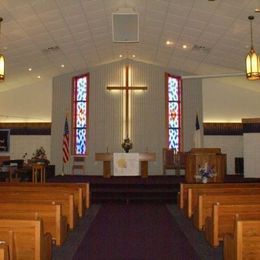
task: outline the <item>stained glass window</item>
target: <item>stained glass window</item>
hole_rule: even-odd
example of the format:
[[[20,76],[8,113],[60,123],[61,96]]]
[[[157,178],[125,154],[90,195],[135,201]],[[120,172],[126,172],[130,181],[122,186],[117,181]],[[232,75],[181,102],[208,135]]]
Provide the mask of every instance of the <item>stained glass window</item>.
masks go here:
[[[74,155],[82,156],[86,155],[88,146],[87,134],[88,126],[88,107],[89,101],[88,102],[89,79],[89,74],[78,76],[73,78],[73,147]]]
[[[181,80],[179,77],[175,77],[168,74],[166,74],[166,95],[167,109],[166,113],[167,117],[166,119],[167,125],[167,138],[168,148],[172,149],[176,149],[176,151],[180,151],[181,149],[182,125],[181,102]]]

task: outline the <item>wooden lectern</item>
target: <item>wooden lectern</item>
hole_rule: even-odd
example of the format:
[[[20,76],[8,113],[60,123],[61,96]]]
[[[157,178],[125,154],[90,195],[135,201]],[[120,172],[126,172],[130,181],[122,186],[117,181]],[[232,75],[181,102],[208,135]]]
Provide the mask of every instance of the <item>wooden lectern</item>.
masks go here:
[[[224,177],[226,173],[226,154],[222,154],[220,148],[193,148],[187,153],[186,158],[186,164],[185,179],[187,183],[195,183],[196,181],[195,175],[197,175],[199,171],[199,168],[204,166],[206,162],[209,166],[214,167],[214,171],[217,175],[213,177],[208,179],[208,182],[224,182]]]

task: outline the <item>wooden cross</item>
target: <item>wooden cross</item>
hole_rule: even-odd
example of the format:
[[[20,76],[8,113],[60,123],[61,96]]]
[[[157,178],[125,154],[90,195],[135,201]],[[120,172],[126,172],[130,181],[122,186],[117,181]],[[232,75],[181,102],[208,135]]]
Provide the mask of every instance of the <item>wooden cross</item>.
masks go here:
[[[147,87],[145,86],[129,86],[129,68],[130,67],[126,66],[126,75],[125,73],[126,85],[124,86],[107,86],[107,89],[110,90],[121,90],[125,91],[126,95],[126,101],[125,114],[126,122],[125,120],[126,138],[130,137],[129,136],[129,91],[136,90],[147,90]]]

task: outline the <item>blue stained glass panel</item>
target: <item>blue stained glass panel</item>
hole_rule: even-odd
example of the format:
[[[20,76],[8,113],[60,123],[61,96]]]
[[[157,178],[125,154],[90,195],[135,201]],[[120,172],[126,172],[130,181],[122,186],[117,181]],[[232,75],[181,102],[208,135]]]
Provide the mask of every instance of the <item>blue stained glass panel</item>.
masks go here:
[[[86,101],[87,97],[87,87],[86,89],[87,83],[87,77],[82,77],[78,79],[77,80],[77,95],[76,100],[79,101]]]
[[[168,131],[168,147],[174,149],[178,151],[180,150],[180,146],[181,124],[181,102],[180,83],[179,79],[173,76],[168,75],[167,78],[168,86],[167,84],[168,97],[167,95],[168,109],[167,113]]]
[[[87,114],[86,112],[87,106],[86,102],[77,102],[76,105],[76,128],[85,128],[86,126],[87,121],[86,114]]]
[[[178,80],[176,78],[170,77],[168,79],[168,100],[171,101],[178,101],[179,98],[178,93]]]
[[[179,104],[176,102],[169,102],[168,105],[168,124],[169,122],[168,127],[171,128],[178,128],[179,126]]]
[[[76,129],[76,155],[82,155],[86,154],[86,149],[87,145],[86,140],[86,129]]]
[[[85,155],[87,151],[87,136],[88,108],[88,75],[81,75],[83,76],[76,77],[74,78],[73,97],[73,124],[74,128],[73,132],[74,138],[73,136],[74,144],[73,142],[74,154],[77,155]]]
[[[169,129],[169,148],[176,149],[178,152],[179,148],[179,129]]]

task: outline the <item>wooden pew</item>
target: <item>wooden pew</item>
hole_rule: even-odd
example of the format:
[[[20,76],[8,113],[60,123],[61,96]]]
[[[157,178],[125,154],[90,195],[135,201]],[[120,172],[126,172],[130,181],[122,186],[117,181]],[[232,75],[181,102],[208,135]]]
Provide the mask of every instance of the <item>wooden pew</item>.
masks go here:
[[[45,232],[52,234],[52,239],[55,240],[57,246],[60,246],[64,241],[66,237],[67,233],[67,218],[62,215],[62,205],[54,202],[50,203],[49,202],[45,203],[41,203],[23,202],[18,201],[16,202],[9,202],[0,202],[0,218],[7,218],[5,219],[13,218],[18,219],[20,218],[25,219],[27,218],[32,219],[36,215],[42,219]]]
[[[249,194],[251,193],[245,194],[239,194],[235,193],[231,194],[225,194],[213,193],[211,194],[207,194],[199,195],[199,197],[198,206],[194,212],[193,219],[193,223],[196,228],[200,230],[202,230],[205,224],[205,221],[207,217],[212,217],[212,208],[215,203],[226,204],[258,204],[260,200],[260,194]]]
[[[232,233],[234,229],[234,221],[237,215],[250,218],[260,218],[260,201],[259,204],[239,204],[235,205],[235,204],[230,205],[226,204],[221,204],[217,203],[213,205],[212,210],[212,217],[207,217],[205,223],[205,235],[208,242],[214,247],[219,246],[219,241],[222,241],[224,239],[224,235],[228,233]]]
[[[7,236],[6,234],[5,240],[1,240],[0,243],[0,245],[4,245],[3,250],[4,257],[7,257],[8,260],[16,260],[16,254],[14,248],[14,232],[11,230],[10,229]],[[7,253],[6,251],[7,249]],[[0,259],[1,260],[1,256]]]
[[[242,218],[238,217],[235,221],[234,227],[235,226],[233,234],[228,234],[224,236],[224,260],[232,260],[253,259],[260,259],[260,218],[257,220],[253,220],[246,218]]]
[[[15,185],[16,184],[12,185],[1,185],[0,188],[0,192],[28,192],[41,193],[39,194],[45,193],[50,194],[48,193],[53,193],[66,195],[73,194],[74,196],[74,200],[75,206],[78,210],[78,214],[81,218],[82,217],[84,213],[85,207],[83,207],[82,189],[80,188],[75,189],[77,190],[69,188],[69,189],[61,187],[51,186],[47,186],[40,184],[35,184],[29,185],[31,184],[19,185],[21,184]]]
[[[260,185],[260,183],[209,183],[205,184],[201,183],[180,183],[180,191],[178,194],[178,204],[179,208],[184,209],[185,206],[188,198],[188,189],[191,188],[198,188],[196,189],[208,187],[209,188],[213,188],[232,187],[259,187]]]
[[[0,236],[3,241],[8,241],[10,235],[10,231],[12,231],[14,235],[13,237],[14,241],[13,254],[16,257],[10,259],[25,260],[50,260],[52,254],[51,235],[47,233],[45,235],[44,233],[42,221],[41,219],[26,219],[22,220],[12,219],[0,219]]]
[[[67,217],[68,224],[70,229],[74,228],[78,220],[78,212],[76,207],[75,206],[74,195],[72,194],[63,194],[55,193],[55,191],[46,193],[42,192],[43,193],[26,191],[12,192],[4,191],[0,188],[0,202],[10,202],[10,201],[14,202],[18,201],[26,203],[27,202],[41,203],[43,202],[47,203],[51,203],[54,201],[61,204],[62,206],[62,214]]]
[[[79,217],[83,217],[86,208],[89,208],[90,204],[89,185],[88,183],[28,183],[22,182],[24,183],[1,183],[0,186],[1,189],[12,189],[12,186],[13,187],[17,188],[14,190],[18,191],[25,188],[36,191],[38,190],[47,189],[53,189],[57,192],[66,193],[64,192],[74,193],[75,195],[75,202],[78,209]]]
[[[239,194],[248,193],[252,193],[254,192],[255,194],[260,193],[260,186],[258,187],[248,187],[241,186],[237,187],[230,187],[208,188],[208,187],[196,189],[197,188],[189,188],[188,191],[187,210],[186,215],[190,218],[192,217],[193,213],[196,208],[198,204],[198,196],[202,194],[219,193],[235,193]]]
[[[3,241],[4,242],[0,243],[0,260],[8,260],[10,259],[9,252],[9,248],[7,244]]]

